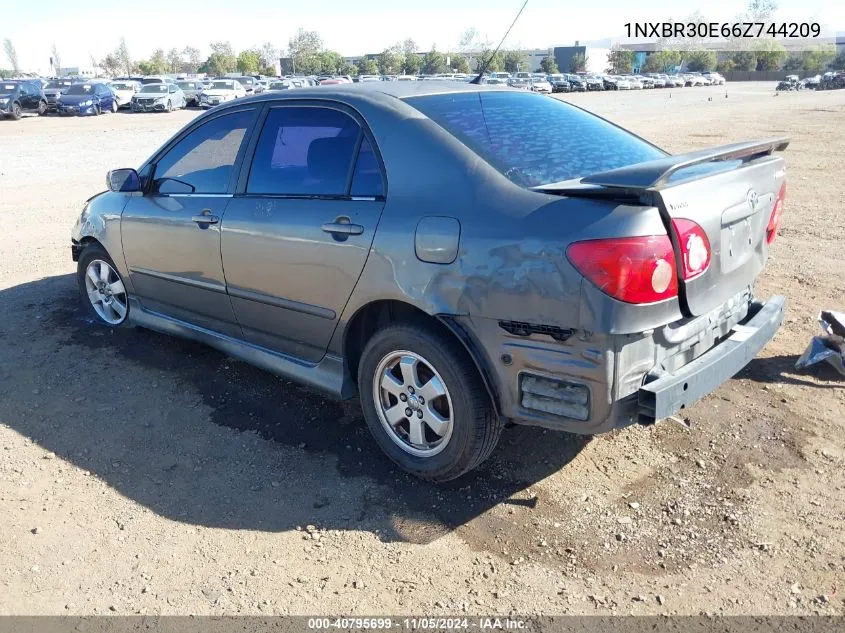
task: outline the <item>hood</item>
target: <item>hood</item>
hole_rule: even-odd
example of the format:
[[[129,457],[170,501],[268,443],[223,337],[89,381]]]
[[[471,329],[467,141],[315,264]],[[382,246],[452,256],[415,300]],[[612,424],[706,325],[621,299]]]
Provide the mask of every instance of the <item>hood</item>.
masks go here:
[[[63,104],[69,104],[73,105],[91,99],[95,99],[95,95],[91,94],[83,95],[73,95],[61,94],[61,100]]]
[[[0,99],[2,99],[10,97],[14,95],[16,93],[12,92],[0,91]]]

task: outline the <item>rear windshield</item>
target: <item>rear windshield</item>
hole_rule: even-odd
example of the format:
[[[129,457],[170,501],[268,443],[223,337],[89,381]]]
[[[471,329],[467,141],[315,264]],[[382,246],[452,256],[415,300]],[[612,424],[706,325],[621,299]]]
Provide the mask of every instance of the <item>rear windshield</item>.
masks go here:
[[[434,95],[406,98],[407,102],[444,128],[501,173],[517,184],[529,187],[569,180],[608,170],[663,157],[665,153],[641,139],[595,116],[556,99],[533,93],[492,91]]]

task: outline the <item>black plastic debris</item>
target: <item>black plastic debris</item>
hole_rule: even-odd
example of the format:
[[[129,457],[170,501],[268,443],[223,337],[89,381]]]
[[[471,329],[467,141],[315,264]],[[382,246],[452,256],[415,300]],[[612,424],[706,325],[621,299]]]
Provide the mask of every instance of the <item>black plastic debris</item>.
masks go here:
[[[832,311],[822,311],[819,316],[819,322],[826,335],[813,337],[808,347],[795,364],[796,369],[801,369],[825,361],[832,365],[840,374],[845,375],[845,313]]]

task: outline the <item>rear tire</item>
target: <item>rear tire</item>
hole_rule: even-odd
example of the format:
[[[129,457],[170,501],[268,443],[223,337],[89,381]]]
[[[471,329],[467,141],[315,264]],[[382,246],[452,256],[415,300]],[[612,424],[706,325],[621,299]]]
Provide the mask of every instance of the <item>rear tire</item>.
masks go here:
[[[490,456],[504,427],[493,408],[490,398],[473,362],[457,341],[445,334],[424,325],[409,323],[389,326],[375,333],[365,347],[358,368],[359,395],[366,422],[378,445],[400,468],[422,479],[437,482],[452,480],[475,468]]]
[[[44,116],[47,112],[47,103],[44,101],[40,101],[38,106],[37,113],[40,116]]]
[[[172,111],[172,103],[169,99],[166,105],[166,112],[168,112],[168,113]]]

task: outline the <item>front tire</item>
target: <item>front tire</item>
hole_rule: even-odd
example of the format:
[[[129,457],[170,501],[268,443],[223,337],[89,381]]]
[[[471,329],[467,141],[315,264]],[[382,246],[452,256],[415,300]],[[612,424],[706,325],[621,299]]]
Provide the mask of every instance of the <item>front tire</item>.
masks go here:
[[[112,103],[111,112],[113,113],[117,113],[119,108],[119,104],[117,100],[113,99]]]
[[[172,110],[172,103],[169,99],[166,105],[166,112],[170,113]]]
[[[47,108],[47,103],[44,101],[40,101],[38,106],[37,113],[40,116],[44,116],[47,112],[48,106]]]
[[[99,116],[101,112],[99,105],[95,104],[93,107],[93,112],[94,116]]]
[[[78,285],[82,300],[90,316],[100,324],[115,327],[123,325],[126,321],[129,311],[128,296],[122,279],[113,261],[100,245],[90,245],[85,248],[78,261],[77,276]]]
[[[389,326],[376,333],[366,344],[358,369],[359,394],[366,422],[380,448],[402,469],[422,479],[437,482],[452,480],[475,468],[489,456],[495,447],[503,425],[493,409],[489,396],[473,362],[457,341],[442,332],[426,326],[409,323]]]
[[[22,115],[22,110],[20,104],[14,103],[12,107],[11,118],[17,121],[21,119]]]

